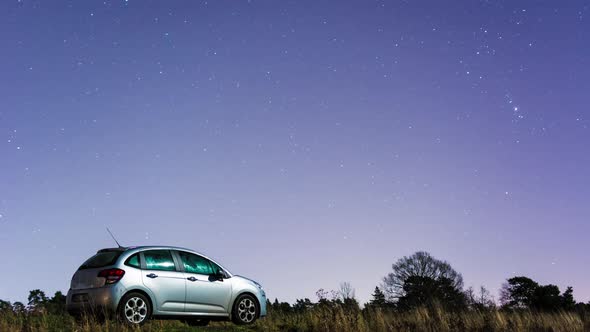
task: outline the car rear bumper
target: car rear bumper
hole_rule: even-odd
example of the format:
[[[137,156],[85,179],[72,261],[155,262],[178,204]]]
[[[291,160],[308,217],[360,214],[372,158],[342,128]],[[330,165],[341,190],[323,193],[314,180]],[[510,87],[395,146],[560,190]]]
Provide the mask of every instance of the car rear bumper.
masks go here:
[[[66,299],[66,308],[69,313],[73,315],[84,313],[113,313],[117,310],[118,303],[124,291],[122,284],[115,284],[113,285],[96,288],[69,290]]]

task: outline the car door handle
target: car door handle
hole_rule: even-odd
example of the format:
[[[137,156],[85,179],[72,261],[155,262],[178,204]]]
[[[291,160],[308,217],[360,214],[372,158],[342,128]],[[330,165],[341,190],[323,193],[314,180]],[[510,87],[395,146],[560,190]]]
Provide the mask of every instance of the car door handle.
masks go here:
[[[198,280],[197,278],[190,276],[192,277],[188,277],[187,280],[194,282]]]
[[[146,276],[153,279],[158,277],[159,276],[153,273],[151,273],[147,275]]]

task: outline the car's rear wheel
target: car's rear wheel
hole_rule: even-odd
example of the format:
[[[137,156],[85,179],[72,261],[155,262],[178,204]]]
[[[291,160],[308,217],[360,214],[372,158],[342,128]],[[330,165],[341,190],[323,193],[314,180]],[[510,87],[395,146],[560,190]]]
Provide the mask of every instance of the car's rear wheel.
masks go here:
[[[247,294],[243,294],[238,297],[234,303],[234,306],[232,312],[232,321],[236,324],[242,325],[251,324],[255,322],[258,317],[260,312],[260,308],[258,303],[253,295]]]
[[[132,292],[124,296],[121,301],[119,306],[118,315],[119,319],[126,323],[130,325],[141,325],[145,323],[150,317],[152,311],[150,302],[144,294]]]

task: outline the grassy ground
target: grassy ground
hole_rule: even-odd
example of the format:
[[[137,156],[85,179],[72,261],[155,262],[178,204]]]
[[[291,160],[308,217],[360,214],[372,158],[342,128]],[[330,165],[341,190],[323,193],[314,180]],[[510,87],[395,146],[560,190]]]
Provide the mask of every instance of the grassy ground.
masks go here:
[[[247,328],[234,325],[228,322],[214,322],[206,327],[192,327],[182,322],[173,320],[154,320],[147,323],[139,329],[129,327],[114,320],[103,321],[99,321],[88,319],[77,320],[70,316],[66,315],[22,315],[4,314],[0,316],[0,331],[4,332],[13,331],[39,332],[48,331],[111,332],[120,332],[143,331],[158,332],[162,331],[185,332],[212,331],[256,331],[251,327]]]
[[[590,331],[590,324],[583,315],[576,313],[541,313],[521,312],[515,313],[494,311],[453,314],[438,310],[419,309],[403,313],[378,309],[361,311],[357,310],[347,311],[340,307],[332,308],[315,308],[302,313],[272,313],[252,326],[242,327],[224,322],[216,322],[207,327],[191,327],[179,321],[151,321],[143,327],[141,331],[176,331],[180,332],[213,331],[332,331],[336,332],[357,331],[487,331],[551,331],[555,332]],[[139,330],[129,328],[114,321],[108,321],[100,323],[87,320],[77,321],[66,315],[33,315],[8,313],[0,315],[0,331],[77,331],[118,332]]]

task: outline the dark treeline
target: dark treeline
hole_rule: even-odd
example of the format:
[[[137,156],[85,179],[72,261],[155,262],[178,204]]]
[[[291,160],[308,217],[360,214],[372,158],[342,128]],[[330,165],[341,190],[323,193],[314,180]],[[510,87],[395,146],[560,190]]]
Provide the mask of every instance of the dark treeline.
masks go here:
[[[364,304],[364,310],[379,309],[401,312],[413,310],[417,308],[441,308],[448,312],[473,311],[489,311],[494,310],[511,311],[528,310],[538,312],[575,311],[586,316],[590,311],[590,303],[579,303],[575,301],[572,287],[567,287],[563,293],[556,285],[541,285],[530,278],[522,276],[513,277],[506,280],[500,291],[498,303],[486,288],[482,287],[478,289],[464,288],[462,275],[453,269],[448,262],[436,259],[426,252],[416,252],[415,254],[401,258],[392,265],[392,271],[384,277],[381,284],[375,287],[371,300]],[[349,283],[343,282],[337,291],[326,291],[320,288],[316,293],[317,301],[313,301],[308,298],[299,299],[294,303],[281,302],[277,299],[267,302],[269,312],[282,313],[304,313],[315,308],[341,308],[346,311],[361,312],[361,306],[355,297],[355,291]],[[27,304],[20,302],[11,303],[0,299],[0,313],[4,312],[41,314],[45,313],[62,315],[66,313],[65,303],[67,298],[59,291],[52,297],[47,297],[43,291],[37,289],[30,291]]]
[[[590,303],[576,302],[573,295],[573,288],[569,287],[562,293],[556,285],[541,285],[530,278],[523,276],[509,278],[502,286],[498,303],[485,287],[464,289],[462,275],[453,269],[448,262],[436,259],[427,252],[417,252],[414,254],[400,259],[392,265],[392,272],[383,278],[382,284],[375,287],[371,300],[364,305],[365,309],[378,308],[402,312],[420,308],[442,308],[449,312],[474,310],[478,311],[491,310],[513,311],[518,310],[528,310],[539,312],[576,311],[583,313],[590,313]],[[309,298],[299,299],[293,304],[278,301],[268,302],[269,310],[285,313],[298,313],[317,307],[342,306],[346,308],[360,310],[360,306],[354,296],[354,291],[349,283],[343,283],[338,291],[325,292],[322,288],[316,293],[318,300],[314,303]]]
[[[27,304],[20,302],[11,303],[0,299],[0,313],[4,313],[8,311],[11,311],[17,314],[27,313],[38,314],[46,314],[44,313],[60,315],[66,314],[66,296],[60,291],[56,292],[53,297],[47,297],[44,291],[37,289],[29,292],[28,300]]]

